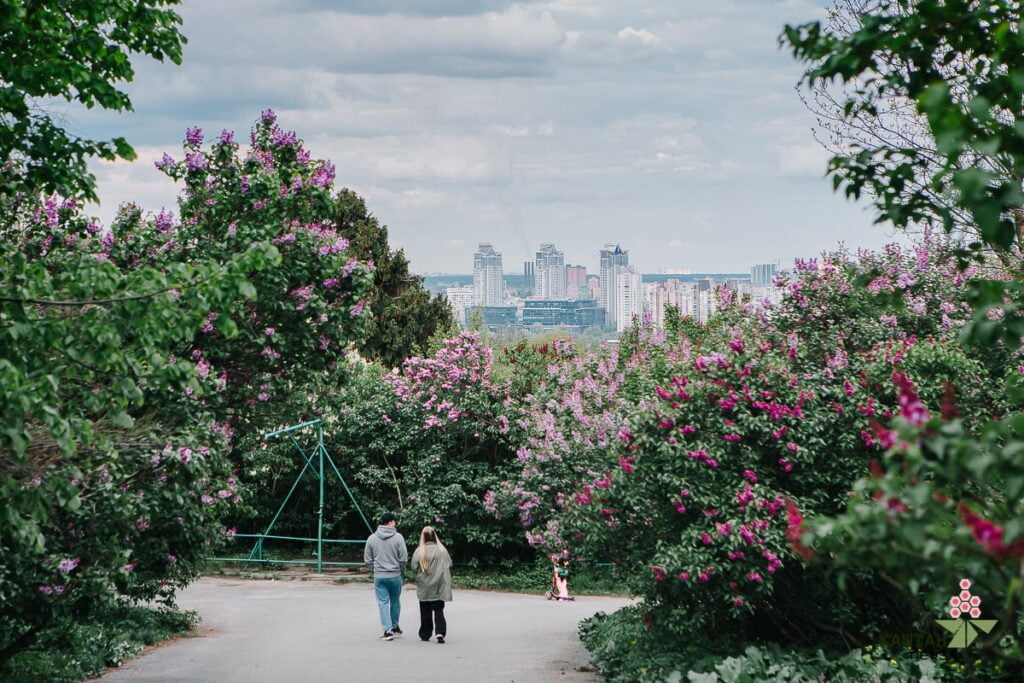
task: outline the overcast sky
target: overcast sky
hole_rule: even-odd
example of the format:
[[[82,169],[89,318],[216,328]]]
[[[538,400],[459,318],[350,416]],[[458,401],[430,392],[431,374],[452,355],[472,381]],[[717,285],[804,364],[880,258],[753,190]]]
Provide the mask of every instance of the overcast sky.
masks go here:
[[[174,206],[177,188],[151,164],[165,151],[178,154],[186,125],[200,125],[211,137],[225,127],[245,135],[261,108],[273,107],[282,126],[297,131],[314,155],[337,163],[337,183],[361,192],[378,218],[388,225],[392,246],[404,248],[417,272],[470,272],[476,242],[489,239],[503,253],[506,272],[517,272],[541,242],[555,242],[570,262],[595,267],[601,244],[619,241],[644,272],[683,268],[698,272],[744,272],[754,263],[811,256],[837,245],[878,246],[891,238],[862,207],[833,194],[823,174],[827,157],[811,137],[812,118],[793,91],[801,69],[776,43],[783,24],[820,18],[828,0],[552,0],[544,2],[507,2],[500,0],[186,0],[181,10],[187,42],[182,67],[140,61],[131,91],[136,111],[126,115],[92,112],[73,118],[82,132],[125,135],[141,155],[136,163],[97,164],[103,202],[97,212],[107,220],[121,201],[133,200],[152,210]]]

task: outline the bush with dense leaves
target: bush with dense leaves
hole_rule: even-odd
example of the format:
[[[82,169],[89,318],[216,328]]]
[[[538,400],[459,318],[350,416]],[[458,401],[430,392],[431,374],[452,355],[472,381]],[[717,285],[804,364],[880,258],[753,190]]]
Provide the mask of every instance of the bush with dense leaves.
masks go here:
[[[165,210],[151,216],[130,205],[123,208],[108,230],[82,214],[76,202],[18,196],[4,201],[0,282],[0,493],[7,513],[0,522],[1,660],[28,646],[55,621],[88,618],[119,598],[173,600],[174,591],[196,576],[204,557],[225,538],[225,517],[240,498],[240,483],[229,456],[232,435],[258,433],[295,409],[273,403],[282,394],[298,405],[294,390],[334,366],[362,325],[371,269],[353,258],[329,221],[335,212],[330,163],[313,160],[292,135],[275,126],[272,112],[265,112],[253,134],[249,156],[242,159],[228,132],[207,152],[200,148],[201,132],[188,131],[184,162],[161,161],[162,170],[186,182],[180,222]]]

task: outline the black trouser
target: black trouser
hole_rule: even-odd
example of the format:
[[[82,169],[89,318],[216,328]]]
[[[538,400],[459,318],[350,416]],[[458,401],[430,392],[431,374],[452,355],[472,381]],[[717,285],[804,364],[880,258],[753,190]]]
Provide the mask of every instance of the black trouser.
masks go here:
[[[440,636],[446,636],[446,620],[444,614],[444,601],[440,600],[432,601],[419,601],[420,613],[420,626],[418,634],[422,640],[429,640],[436,628],[436,634]]]

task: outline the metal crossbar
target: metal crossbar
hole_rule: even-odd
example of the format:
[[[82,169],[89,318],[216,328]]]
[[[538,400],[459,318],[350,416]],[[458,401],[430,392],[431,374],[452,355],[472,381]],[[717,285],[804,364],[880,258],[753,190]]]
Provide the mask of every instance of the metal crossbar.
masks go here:
[[[363,566],[358,562],[324,562],[323,557],[323,547],[325,543],[348,544],[362,544],[366,540],[350,539],[324,539],[323,534],[323,522],[325,495],[324,464],[328,463],[354,507],[371,534],[373,529],[333,460],[323,444],[323,428],[321,420],[317,419],[265,434],[264,440],[286,435],[304,461],[302,469],[264,532],[255,534],[235,534],[239,538],[256,538],[248,557],[215,557],[210,559],[217,561],[274,564],[315,564],[317,573],[323,573],[323,566]],[[292,537],[270,534],[308,469],[312,471],[319,483],[319,504],[317,512],[317,538]],[[263,558],[263,543],[265,539],[316,543],[316,560],[285,560]],[[311,427],[316,427],[317,442],[311,453],[307,453],[297,441],[294,432]]]

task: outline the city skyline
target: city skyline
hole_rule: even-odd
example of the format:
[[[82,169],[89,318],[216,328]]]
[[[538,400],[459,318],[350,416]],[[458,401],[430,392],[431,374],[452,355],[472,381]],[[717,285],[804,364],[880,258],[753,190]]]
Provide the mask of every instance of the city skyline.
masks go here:
[[[566,264],[564,252],[552,243],[542,243],[535,253],[535,261],[524,261],[522,276],[503,273],[503,254],[490,242],[480,241],[473,255],[472,283],[443,282],[443,295],[452,308],[456,321],[461,325],[482,325],[491,329],[514,327],[524,328],[559,329],[575,334],[595,327],[620,335],[642,317],[659,327],[665,326],[670,305],[681,315],[706,323],[718,308],[720,286],[755,306],[778,304],[784,290],[775,277],[788,272],[777,263],[755,263],[749,267],[749,274],[728,274],[724,277],[679,274],[663,275],[652,281],[629,263],[629,251],[616,242],[606,244],[599,250],[600,264],[597,275],[589,275],[585,266]],[[506,277],[520,280],[510,285]]]
[[[585,268],[589,276],[598,275],[602,268],[603,253],[609,249],[622,248],[622,242],[610,242],[598,247],[594,253],[597,257],[596,261],[590,263],[579,257],[579,250],[570,253],[568,249],[561,249],[551,243],[543,243],[530,251],[530,257],[519,262],[514,258],[507,258],[507,252],[499,242],[492,240],[481,240],[475,243],[475,253],[479,253],[479,249],[484,246],[498,256],[502,264],[502,274],[513,277],[523,275],[534,280],[535,284],[540,287],[542,252],[545,256],[543,263],[551,262],[562,269],[562,277],[568,287],[568,271],[573,268]],[[670,268],[646,269],[635,263],[631,264],[644,274],[688,275],[703,274],[731,274],[735,275],[750,274],[753,262],[730,270],[713,270],[686,268]],[[448,275],[464,275],[472,273],[475,269],[475,263],[473,268],[422,271],[416,270],[417,274],[425,276]],[[777,260],[770,261],[764,259],[755,261],[759,264],[775,265],[780,269],[786,269],[786,264]],[[513,264],[521,263],[520,268],[506,269],[505,263]],[[629,263],[629,249],[625,249],[626,263]]]
[[[94,163],[103,204],[93,211],[107,223],[121,202],[132,200],[148,211],[173,210],[180,188],[152,166],[166,152],[179,159],[185,128],[198,125],[210,141],[226,128],[241,142],[261,109],[274,108],[281,126],[297,133],[315,158],[328,158],[337,166],[337,185],[360,192],[373,214],[388,227],[391,247],[404,249],[415,273],[456,272],[465,269],[461,254],[483,238],[501,244],[508,268],[531,258],[540,242],[556,243],[572,261],[596,268],[596,249],[577,251],[582,236],[590,246],[629,236],[632,263],[645,272],[674,268],[720,272],[746,269],[748,263],[812,256],[843,241],[850,247],[878,247],[890,238],[862,206],[833,193],[824,176],[827,156],[812,137],[813,118],[793,91],[801,66],[777,47],[783,24],[822,17],[829,0],[700,1],[651,0],[640,5],[602,0],[554,2],[452,0],[442,3],[339,1],[335,3],[234,0],[202,3],[187,0],[181,8],[187,38],[182,66],[139,60],[130,92],[135,111],[124,115],[72,108],[64,113],[82,135],[125,136],[139,152],[136,162]]]

